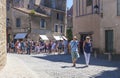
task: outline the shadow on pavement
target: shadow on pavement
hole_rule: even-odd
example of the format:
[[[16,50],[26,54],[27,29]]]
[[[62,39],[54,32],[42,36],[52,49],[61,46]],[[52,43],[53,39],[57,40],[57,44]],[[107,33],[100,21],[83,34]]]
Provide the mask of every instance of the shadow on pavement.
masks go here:
[[[101,59],[95,58],[92,56],[91,55],[90,64],[91,65],[98,66],[111,67],[115,67],[116,69],[117,70],[113,70],[109,71],[105,70],[102,72],[96,75],[91,77],[92,78],[120,78],[120,62],[116,61],[118,62],[114,61],[110,61]],[[71,56],[72,55],[67,55],[61,54],[63,55],[54,55],[40,56],[31,56],[35,58],[51,61],[54,62],[58,62],[71,63],[72,65]],[[85,64],[85,62],[84,55],[81,55],[77,62],[77,64]],[[82,66],[80,67],[76,67],[76,69],[81,69],[86,68],[86,66]],[[72,68],[72,66],[61,66],[61,68]]]
[[[39,56],[31,56],[35,58],[42,59],[54,62],[61,62],[68,63],[72,63],[71,59],[71,55],[66,55],[63,54],[59,55],[53,55]],[[91,65],[103,66],[110,67],[119,67],[120,69],[120,62],[116,61],[118,62],[114,61],[110,61],[101,59],[95,58],[92,56],[91,55],[90,64]],[[77,64],[85,64],[84,54],[83,56],[82,54],[78,60],[77,59]]]
[[[58,54],[60,55],[53,55],[41,56],[31,56],[33,57],[41,59],[48,60],[54,62],[64,62],[71,63],[72,61],[71,60],[71,56],[70,55],[66,55],[60,54],[62,55]]]
[[[116,69],[118,70],[110,71],[104,71],[97,75],[93,76],[93,78],[120,78],[120,69]]]
[[[73,68],[73,66],[61,66],[61,68]],[[82,66],[80,67],[74,67],[74,68],[78,69],[81,68],[85,68],[89,66]]]
[[[61,68],[72,68],[72,66],[61,66]]]

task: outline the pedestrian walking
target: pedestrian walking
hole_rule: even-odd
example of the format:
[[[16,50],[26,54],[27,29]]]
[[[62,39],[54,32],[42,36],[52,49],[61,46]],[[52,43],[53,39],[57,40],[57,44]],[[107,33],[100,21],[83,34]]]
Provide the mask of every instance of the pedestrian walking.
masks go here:
[[[39,43],[38,40],[35,44],[35,52],[38,53],[40,52],[39,47]]]
[[[74,36],[72,41],[70,43],[71,53],[72,59],[73,67],[76,67],[76,62],[79,57],[80,57],[78,51],[78,44],[79,44],[76,36]]]
[[[9,43],[9,52],[14,52],[14,45],[13,41]]]
[[[46,54],[47,50],[47,42],[44,42],[44,51]]]
[[[11,46],[12,52],[15,52],[15,46],[13,41],[12,40]]]
[[[52,52],[56,53],[54,52],[56,52],[57,42],[58,41],[54,41],[52,44],[52,48],[51,46]]]
[[[33,40],[31,42],[31,52],[33,52],[35,48],[35,44]]]
[[[30,56],[31,52],[31,44],[29,40],[27,43],[27,54],[29,54]]]
[[[68,52],[68,40],[64,39],[63,43],[64,47],[64,54],[67,54]]]
[[[25,51],[25,46],[23,41],[21,41],[21,49],[22,55]]]
[[[48,50],[50,54],[52,51],[52,41],[50,40],[48,44]]]
[[[61,54],[63,46],[63,43],[61,39],[58,43],[58,54]]]
[[[92,49],[92,45],[90,39],[90,38],[91,37],[87,36],[85,41],[83,43],[83,48],[84,54],[86,65],[87,66],[89,66],[90,56]]]
[[[24,43],[25,50],[25,54],[27,54],[27,40],[25,40]]]
[[[16,44],[15,42],[15,47],[18,54],[22,53],[21,52],[21,47],[20,49],[21,45],[19,40],[17,40]]]

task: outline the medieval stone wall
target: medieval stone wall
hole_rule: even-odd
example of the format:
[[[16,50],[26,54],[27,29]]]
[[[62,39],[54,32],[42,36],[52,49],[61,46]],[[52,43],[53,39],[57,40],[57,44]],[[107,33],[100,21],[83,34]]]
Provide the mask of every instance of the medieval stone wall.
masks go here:
[[[4,67],[6,62],[6,0],[0,0],[0,69]]]

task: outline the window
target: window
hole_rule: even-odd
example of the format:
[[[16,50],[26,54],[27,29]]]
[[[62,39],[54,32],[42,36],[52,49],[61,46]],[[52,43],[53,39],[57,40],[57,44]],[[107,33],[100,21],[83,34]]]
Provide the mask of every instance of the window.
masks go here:
[[[63,33],[63,26],[61,24],[60,29],[60,33]]]
[[[55,25],[55,30],[53,31],[58,32],[58,25]]]
[[[7,11],[9,11],[10,7],[10,2],[11,1],[7,0]]]
[[[92,4],[92,0],[86,0],[86,4],[87,6],[91,6]]]
[[[58,0],[57,5],[57,9],[62,10],[63,2],[63,0]]]
[[[76,0],[76,16],[79,16],[80,14],[80,0]]]
[[[24,5],[24,0],[14,0],[14,6],[17,7],[22,7],[23,9]]]
[[[63,21],[64,17],[65,16],[61,13],[57,13],[57,17],[56,15],[57,18],[55,19]]]
[[[59,20],[59,13],[57,13],[57,20]]]
[[[30,5],[28,4],[27,8],[28,6],[28,9],[30,9]]]
[[[21,25],[21,19],[20,18],[16,18],[16,27],[20,27]]]
[[[51,0],[51,4],[52,8],[56,9],[54,8],[56,8],[55,0]]]
[[[120,16],[120,0],[117,0],[117,15]]]
[[[20,0],[20,7],[23,8],[24,8],[24,0]]]
[[[20,7],[20,3],[19,5],[20,1],[21,0],[14,0],[14,6],[16,7]]]
[[[63,21],[64,15],[62,14],[60,14],[60,20]]]
[[[28,9],[33,9],[34,7],[35,1],[33,0],[29,0]]]
[[[40,24],[40,28],[45,28],[46,27],[46,23],[45,19],[41,19]]]
[[[8,27],[10,23],[10,19],[8,17],[6,21],[6,26]]]
[[[49,0],[44,0],[44,6],[49,7],[51,6],[51,1]]]

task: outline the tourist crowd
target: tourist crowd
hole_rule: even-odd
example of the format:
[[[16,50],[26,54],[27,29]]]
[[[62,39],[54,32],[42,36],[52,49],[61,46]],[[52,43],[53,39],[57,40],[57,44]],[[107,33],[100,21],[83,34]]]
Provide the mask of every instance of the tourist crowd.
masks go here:
[[[53,41],[52,40],[46,41],[40,41],[26,40],[20,40],[22,41],[18,40],[15,42],[11,41],[13,42],[8,43],[7,47],[7,51],[13,53],[23,54],[27,54],[36,53],[37,54],[42,52],[49,53],[55,53],[55,52],[59,54],[60,54],[64,51],[65,54],[68,53],[68,41],[64,39],[65,40]]]

